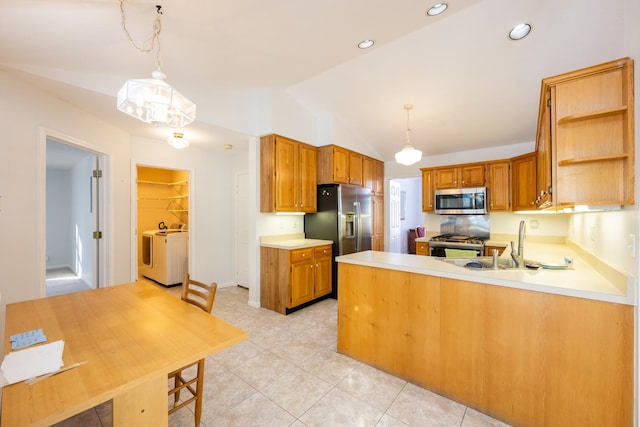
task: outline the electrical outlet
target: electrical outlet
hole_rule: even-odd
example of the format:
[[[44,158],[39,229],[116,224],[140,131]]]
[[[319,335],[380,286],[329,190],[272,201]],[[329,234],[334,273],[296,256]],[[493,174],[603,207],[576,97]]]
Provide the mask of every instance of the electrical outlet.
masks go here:
[[[589,232],[590,241],[595,242],[596,238],[596,228],[595,226],[591,226]]]
[[[292,222],[291,228],[295,230],[297,227],[297,222],[298,221],[294,220]]]
[[[631,257],[635,257],[636,255],[636,235],[634,234],[629,234],[628,238],[628,242],[629,256]]]
[[[530,223],[530,228],[533,229],[538,229],[539,225],[539,224],[538,220],[531,220]]]

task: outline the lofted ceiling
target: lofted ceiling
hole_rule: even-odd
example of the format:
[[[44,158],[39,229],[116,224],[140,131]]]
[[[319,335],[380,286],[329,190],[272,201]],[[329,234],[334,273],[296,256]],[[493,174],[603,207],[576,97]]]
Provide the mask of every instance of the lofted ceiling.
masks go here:
[[[161,59],[168,82],[198,105],[198,120],[184,130],[194,146],[219,148],[226,142],[242,148],[256,131],[256,107],[265,93],[283,93],[315,117],[330,117],[333,124],[347,129],[370,154],[389,162],[404,144],[406,124],[405,103],[414,104],[411,114],[412,143],[427,156],[535,141],[540,79],[625,56],[625,0],[449,0],[446,12],[434,18],[424,14],[434,2],[419,0],[326,0],[318,2],[299,0],[188,0],[128,0],[125,4],[127,27],[138,44],[150,37],[157,3],[162,5]],[[156,58],[135,51],[122,31],[119,0],[0,0],[0,67],[9,72],[138,136],[164,138],[168,131],[143,124],[115,110],[115,94],[128,78],[149,78]],[[515,24],[525,21],[534,27],[530,35],[519,42],[508,40],[507,33]],[[363,39],[375,39],[374,47],[363,51],[355,46]]]

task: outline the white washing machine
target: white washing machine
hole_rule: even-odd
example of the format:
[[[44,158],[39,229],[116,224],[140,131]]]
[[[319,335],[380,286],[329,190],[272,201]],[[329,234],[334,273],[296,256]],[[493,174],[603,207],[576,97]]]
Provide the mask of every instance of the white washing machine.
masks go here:
[[[188,232],[171,230],[167,231],[159,230],[152,230],[143,232],[142,241],[142,255],[143,261],[142,272],[143,276],[153,280],[166,286],[183,283],[182,282],[187,271],[188,257]]]

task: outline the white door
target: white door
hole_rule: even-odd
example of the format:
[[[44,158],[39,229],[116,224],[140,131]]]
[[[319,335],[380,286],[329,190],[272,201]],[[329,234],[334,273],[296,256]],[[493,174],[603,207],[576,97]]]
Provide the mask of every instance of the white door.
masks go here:
[[[389,182],[390,193],[389,208],[389,236],[390,240],[389,247],[389,251],[398,253],[402,252],[401,235],[401,216],[400,212],[401,208],[401,185],[393,180]]]
[[[235,208],[236,212],[236,252],[235,256],[236,262],[236,285],[249,288],[249,175],[247,171],[236,175],[236,204]]]

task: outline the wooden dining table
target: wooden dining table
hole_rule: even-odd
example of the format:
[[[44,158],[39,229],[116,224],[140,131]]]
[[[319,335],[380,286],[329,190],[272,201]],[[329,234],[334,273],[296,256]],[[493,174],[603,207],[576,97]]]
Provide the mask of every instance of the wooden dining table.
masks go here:
[[[2,426],[49,426],[109,400],[113,401],[113,426],[166,426],[168,422],[168,373],[242,341],[247,338],[245,332],[149,283],[136,282],[64,295],[8,304],[6,310],[4,354],[10,353],[9,336],[41,327],[48,341],[64,340],[63,362],[65,366],[86,361],[80,366],[42,380],[31,385],[21,382],[6,386],[2,390]]]

